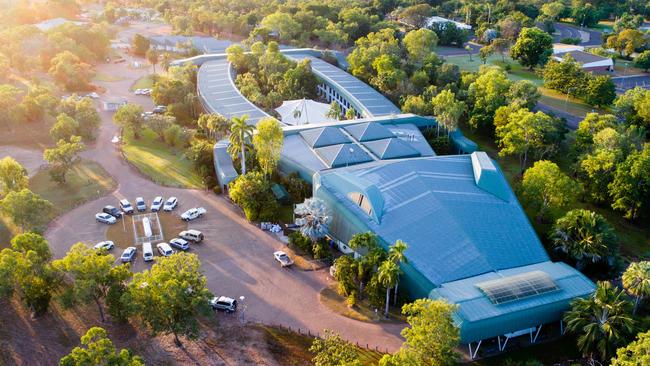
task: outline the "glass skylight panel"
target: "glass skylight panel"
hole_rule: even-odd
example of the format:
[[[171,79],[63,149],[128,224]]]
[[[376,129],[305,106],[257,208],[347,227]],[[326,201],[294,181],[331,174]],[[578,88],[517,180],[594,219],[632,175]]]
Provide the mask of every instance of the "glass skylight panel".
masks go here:
[[[559,290],[559,288],[553,280],[546,273],[539,271],[525,273],[495,280],[489,280],[475,285],[489,298],[492,303],[496,305],[527,298],[534,296]]]

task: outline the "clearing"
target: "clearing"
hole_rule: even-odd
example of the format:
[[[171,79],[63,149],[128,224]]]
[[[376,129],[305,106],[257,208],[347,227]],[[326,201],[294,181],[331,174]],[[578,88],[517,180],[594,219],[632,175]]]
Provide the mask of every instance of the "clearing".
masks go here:
[[[185,156],[183,151],[179,151],[161,142],[153,132],[149,130],[144,130],[140,139],[136,140],[129,134],[123,135],[124,143],[121,147],[126,160],[136,167],[135,168],[154,182],[161,185],[172,187],[196,189],[200,189],[204,187],[202,179],[194,170],[191,161]]]

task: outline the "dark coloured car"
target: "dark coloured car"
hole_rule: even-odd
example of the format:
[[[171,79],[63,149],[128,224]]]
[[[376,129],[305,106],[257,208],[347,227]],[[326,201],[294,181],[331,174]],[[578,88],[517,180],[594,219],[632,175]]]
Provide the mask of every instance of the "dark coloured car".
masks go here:
[[[108,205],[103,208],[102,212],[106,213],[116,218],[121,218],[123,215],[121,211],[115,207],[110,205]]]

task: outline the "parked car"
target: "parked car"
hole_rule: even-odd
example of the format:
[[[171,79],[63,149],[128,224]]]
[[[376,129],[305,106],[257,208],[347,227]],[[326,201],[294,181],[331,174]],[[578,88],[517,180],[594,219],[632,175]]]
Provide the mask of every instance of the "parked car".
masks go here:
[[[138,211],[138,212],[142,212],[146,211],[147,207],[147,206],[143,198],[141,197],[137,197],[135,201],[136,207]]]
[[[98,93],[94,92],[92,92],[88,94],[85,96],[92,99],[98,99],[100,97]]]
[[[162,196],[159,196],[155,197],[151,204],[151,211],[154,212],[158,212],[162,206],[163,204],[163,198]]]
[[[132,262],[135,257],[136,251],[137,253],[137,248],[135,247],[127,247],[123,252],[120,258],[123,263]]]
[[[201,242],[204,238],[203,234],[199,231],[198,230],[190,229],[191,230],[186,230],[179,233],[179,237],[186,240],[196,243],[197,243]]]
[[[178,201],[176,197],[172,197],[168,198],[163,207],[163,210],[167,212],[169,212],[176,208],[178,204]]]
[[[154,107],[152,111],[153,113],[158,114],[162,114],[166,112],[166,106],[162,105],[157,105],[159,106]]]
[[[187,240],[180,238],[172,238],[169,243],[172,247],[185,251],[189,249],[189,244]]]
[[[127,199],[122,199],[121,201],[120,199],[119,205],[122,211],[127,214],[133,214],[134,212],[133,206],[131,204]]]
[[[275,259],[280,263],[282,267],[288,267],[294,264],[293,260],[283,251],[277,251],[273,253]]]
[[[152,261],[154,258],[154,254],[152,248],[152,246],[150,242],[144,242],[143,245],[143,258],[145,262]]]
[[[110,205],[108,205],[104,207],[102,211],[104,213],[106,213],[116,218],[121,218],[123,215],[121,211],[115,207]]]
[[[156,245],[158,252],[163,256],[167,257],[173,254],[174,253],[173,249],[169,246],[169,244],[163,242]]]
[[[213,310],[219,310],[224,311],[227,313],[234,313],[237,309],[237,302],[235,299],[223,296],[214,296],[209,302]]]
[[[101,249],[108,250],[106,251],[113,249],[114,247],[115,246],[113,241],[104,241],[97,243],[94,247],[95,250],[99,250]]]
[[[195,207],[181,214],[181,219],[188,222],[203,216],[206,212],[206,209],[202,207]]]
[[[98,213],[95,215],[96,221],[101,223],[108,224],[113,224],[117,221],[115,217],[103,212],[102,213]]]

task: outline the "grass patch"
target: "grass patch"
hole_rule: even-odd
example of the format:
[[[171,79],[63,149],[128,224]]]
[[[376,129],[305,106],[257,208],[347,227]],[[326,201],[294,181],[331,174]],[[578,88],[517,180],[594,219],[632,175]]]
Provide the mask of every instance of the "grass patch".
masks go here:
[[[106,235],[107,240],[113,241],[118,248],[123,249],[134,245],[133,220],[131,215],[125,215],[122,219],[118,219],[117,223],[109,226]],[[178,235],[182,231],[187,229],[187,222],[180,219],[178,215],[166,212],[158,212],[158,218],[162,228],[164,239],[167,242]],[[141,225],[137,222],[136,225]]]
[[[141,77],[137,80],[131,85],[130,90],[133,91],[137,89],[149,89],[153,88],[154,80],[155,75],[149,75]]]
[[[587,113],[596,112],[604,112],[594,108],[580,100],[572,96],[567,97],[567,95],[560,92],[542,87],[539,87],[539,90],[542,95],[540,102],[546,105],[579,117],[584,117]]]
[[[62,185],[52,181],[47,169],[43,169],[36,173],[30,180],[29,186],[32,191],[38,194],[43,198],[53,203],[56,216],[84,203],[103,196],[113,191],[117,188],[117,184],[109,174],[99,164],[92,161],[85,160],[81,160],[73,166],[66,176],[67,182]]]
[[[375,308],[366,300],[358,301],[352,309],[346,303],[346,298],[338,293],[335,284],[322,289],[319,295],[320,302],[326,306],[331,310],[346,317],[356,320],[369,323],[385,323],[402,322],[406,320],[401,313],[399,308],[389,308],[389,319],[383,317],[383,308],[379,309],[375,313]]]
[[[203,188],[203,183],[202,179],[194,170],[191,161],[187,159],[183,152],[175,149],[158,140],[153,132],[146,129],[139,140],[134,139],[131,134],[125,134],[122,148],[125,158],[143,174],[158,184],[173,187],[197,189]]]
[[[108,82],[116,82],[124,80],[122,77],[114,75],[101,72],[98,72],[93,79],[93,81]]]

